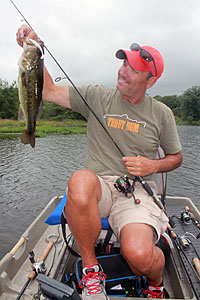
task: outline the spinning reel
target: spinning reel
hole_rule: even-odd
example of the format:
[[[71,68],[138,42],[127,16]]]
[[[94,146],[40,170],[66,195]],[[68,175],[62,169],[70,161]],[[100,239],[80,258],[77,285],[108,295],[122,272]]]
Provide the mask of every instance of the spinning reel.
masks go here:
[[[132,186],[127,176],[125,174],[125,176],[118,178],[115,183],[114,186],[118,191],[123,193],[127,198],[129,193],[130,194],[133,196],[135,204],[140,204],[141,201],[140,200],[135,198],[134,194],[135,186],[135,181],[137,180],[134,180]]]

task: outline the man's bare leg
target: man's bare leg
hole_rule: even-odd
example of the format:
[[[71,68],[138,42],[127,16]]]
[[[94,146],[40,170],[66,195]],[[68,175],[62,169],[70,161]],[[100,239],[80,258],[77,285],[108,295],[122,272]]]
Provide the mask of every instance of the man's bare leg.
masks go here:
[[[134,273],[139,276],[144,275],[148,278],[148,284],[154,286],[158,286],[162,281],[162,275],[164,267],[165,261],[164,254],[159,248],[154,245],[153,238],[153,229],[150,225],[136,223],[132,223],[124,226],[121,231],[121,237],[120,235],[122,253],[127,262]]]
[[[94,249],[95,243],[101,231],[101,222],[99,213],[98,208],[98,203],[101,197],[101,186],[98,177],[92,172],[88,170],[81,170],[74,173],[70,179],[68,186],[67,203],[65,207],[65,213],[69,227],[76,242],[82,259],[82,266],[97,264],[98,262],[96,258]]]

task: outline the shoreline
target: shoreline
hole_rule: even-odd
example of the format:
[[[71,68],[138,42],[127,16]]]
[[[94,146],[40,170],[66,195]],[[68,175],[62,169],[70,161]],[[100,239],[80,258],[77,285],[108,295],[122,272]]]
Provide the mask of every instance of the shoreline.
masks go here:
[[[78,134],[86,134],[87,132],[87,122],[83,120],[76,120],[71,119],[63,121],[58,121],[42,120],[38,121],[36,125],[36,137],[45,137],[49,135],[57,135]],[[16,120],[0,119],[0,138],[20,137],[22,133],[25,129],[26,127],[25,122],[21,122]]]
[[[43,120],[37,121],[36,128],[36,137],[42,138],[51,135],[57,135],[80,134],[86,134],[87,132],[87,121],[83,120],[80,120],[69,119],[61,121],[53,120]],[[25,129],[26,127],[25,122],[17,121],[19,120],[4,119],[0,119],[0,139],[3,138],[9,138],[20,137],[22,133]],[[189,124],[185,122],[181,122],[177,119],[176,125],[183,125],[200,126],[200,124]]]

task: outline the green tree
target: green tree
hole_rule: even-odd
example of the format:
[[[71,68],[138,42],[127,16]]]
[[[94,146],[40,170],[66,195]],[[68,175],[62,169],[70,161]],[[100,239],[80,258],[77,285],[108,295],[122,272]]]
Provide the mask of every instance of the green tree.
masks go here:
[[[155,96],[154,98],[158,100],[159,101],[160,101],[165,104],[172,109],[173,113],[175,114],[175,113],[180,106],[180,100],[179,96],[175,95],[171,95],[169,96]]]
[[[13,83],[9,85],[10,84],[6,81],[4,81],[0,80],[0,117],[3,118],[12,118],[17,119],[19,106],[18,93],[17,84],[16,86],[16,81],[13,81]]]
[[[42,118],[45,119],[51,119],[58,120],[73,119],[84,119],[84,117],[80,114],[64,107],[51,103],[44,101],[43,104],[43,109]]]
[[[181,95],[181,101],[182,115],[182,119],[188,121],[188,122],[200,120],[200,87],[196,86],[193,87],[188,89]]]
[[[6,81],[4,81],[0,79],[0,118],[14,119],[18,119],[19,103],[18,90],[17,85],[15,81],[11,84],[10,84]],[[84,119],[84,117],[78,113],[64,107],[59,106],[53,103],[49,103],[45,101],[43,103],[43,109],[42,118],[47,119],[61,120],[68,119]]]
[[[165,96],[160,96],[158,95],[153,98],[164,103],[171,108],[175,116],[179,118],[179,120],[186,122],[189,124],[200,122],[200,86],[194,86],[186,90],[183,94],[179,96],[175,95]],[[17,83],[14,81],[10,84],[6,81],[0,80],[0,118],[14,119],[18,118],[19,103]],[[43,111],[42,118],[47,119],[55,120],[76,119],[85,119],[82,115],[64,107],[59,106],[55,104],[44,101],[43,104]]]

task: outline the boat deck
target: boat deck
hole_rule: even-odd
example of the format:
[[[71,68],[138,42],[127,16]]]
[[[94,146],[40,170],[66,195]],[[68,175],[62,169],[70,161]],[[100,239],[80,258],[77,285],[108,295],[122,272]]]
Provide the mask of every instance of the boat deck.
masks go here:
[[[200,259],[200,237],[199,239],[195,238],[200,234],[200,230],[195,223],[191,221],[187,224],[183,223],[181,220],[181,214],[184,210],[184,206],[182,205],[176,205],[172,206],[167,206],[167,213],[169,217],[173,217],[173,219],[176,225],[173,229],[173,230],[176,234],[178,236],[182,239],[184,244],[185,239],[186,237],[186,241],[185,248],[183,245],[182,250],[178,251],[181,259],[183,262],[186,268],[186,272],[189,278],[190,284],[192,284],[195,291],[197,297],[200,299],[200,284],[199,277],[195,270],[193,262],[193,258],[198,257],[196,258]]]
[[[25,242],[18,250],[14,256],[10,251],[0,263],[0,300],[15,299],[25,284],[31,271],[31,264],[29,260],[29,252],[33,250],[37,258],[39,258],[51,239],[55,242],[45,261],[48,273],[51,268],[50,276],[60,281],[64,278],[65,272],[69,272],[73,270],[76,258],[73,257],[68,251],[62,237],[61,229],[59,225],[49,226],[44,222],[59,202],[61,198],[55,197],[38,217],[31,226],[27,229],[23,235]],[[193,266],[192,258],[200,256],[200,239],[196,239],[192,236],[197,236],[200,232],[199,228],[193,223],[185,224],[179,220],[185,205],[189,206],[196,219],[200,222],[200,216],[199,212],[190,199],[177,197],[167,197],[167,212],[169,216],[178,216],[173,218],[177,226],[173,230],[178,236],[187,236],[190,242],[187,249],[183,249],[185,256],[175,248],[171,248],[171,254],[166,257],[166,266],[164,272],[164,280],[166,287],[169,292],[171,299],[189,299],[193,300],[200,299],[200,282],[191,265]],[[31,300],[38,290],[37,280],[33,280],[28,286],[24,294],[21,298],[23,300]],[[110,297],[110,300],[118,300],[122,297]],[[186,268],[183,268],[183,262]],[[130,297],[126,299],[132,299]]]

